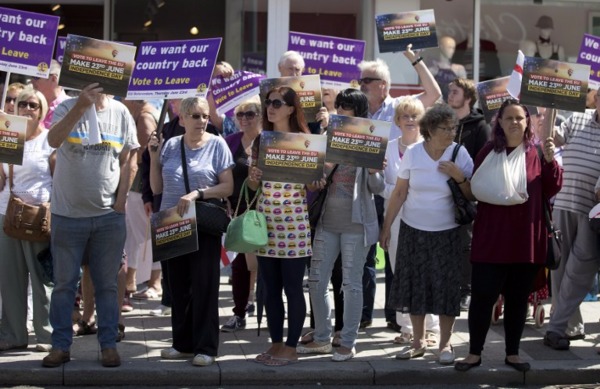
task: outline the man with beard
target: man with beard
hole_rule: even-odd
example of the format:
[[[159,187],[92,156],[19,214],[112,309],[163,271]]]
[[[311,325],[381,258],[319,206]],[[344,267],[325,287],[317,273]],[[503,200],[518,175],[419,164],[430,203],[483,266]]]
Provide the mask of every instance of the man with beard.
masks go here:
[[[486,122],[481,110],[473,108],[477,98],[477,93],[473,81],[463,78],[457,78],[448,84],[448,104],[455,112],[459,120],[458,127],[456,133],[455,142],[464,146],[470,155],[473,160],[485,143],[489,140],[491,132],[490,125]],[[463,253],[461,289],[461,310],[467,311],[470,305],[471,293],[471,265],[470,260],[472,229],[472,224],[461,226],[460,236],[462,241]]]

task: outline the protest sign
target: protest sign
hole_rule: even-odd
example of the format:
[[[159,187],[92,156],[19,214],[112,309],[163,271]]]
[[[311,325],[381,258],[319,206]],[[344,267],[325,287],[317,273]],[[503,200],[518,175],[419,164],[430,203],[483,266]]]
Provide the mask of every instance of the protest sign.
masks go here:
[[[54,59],[61,64],[62,64],[64,56],[64,53],[66,45],[66,37],[59,37],[58,36],[57,41],[55,48],[55,55]]]
[[[151,215],[151,230],[153,261],[156,262],[180,256],[198,250],[198,240],[196,220],[195,202],[191,202],[189,209],[182,217],[177,213],[177,206],[160,211]]]
[[[263,53],[244,53],[242,57],[242,65],[241,70],[259,74],[266,74],[266,55]]]
[[[231,77],[225,78],[222,76],[217,76],[211,80],[211,91],[219,115],[224,114],[228,116],[233,116],[232,112],[237,105],[251,97],[259,94],[259,86],[260,82],[265,76],[261,74],[257,74],[244,71],[236,71]]]
[[[0,35],[2,39],[0,45],[0,70],[27,75],[34,77],[49,78],[49,68],[53,53],[60,18],[52,15],[47,15],[0,7]]]
[[[211,77],[221,42],[221,38],[151,42],[143,42],[140,47],[127,97],[129,99],[153,99],[157,98],[168,99],[194,97],[206,97]]]
[[[355,88],[359,87],[358,80],[360,77],[360,71],[357,65],[364,59],[365,41],[364,41],[296,32],[289,32],[288,50],[293,50],[299,53],[303,58],[305,62],[305,73],[309,75],[319,74],[322,86],[337,89],[344,89],[350,87]]]
[[[583,112],[585,107],[590,69],[589,65],[575,64],[534,57],[525,57],[523,72],[523,77],[520,98],[521,104]]]
[[[595,36],[588,34],[584,34],[577,61],[580,64],[585,64],[590,66],[590,71],[589,88],[598,89],[600,86],[600,37]]]
[[[391,123],[386,121],[375,120],[357,117],[352,117],[340,115],[330,115],[330,120],[327,132],[327,139],[326,162],[376,169],[383,169],[383,163],[390,133],[391,127]]]
[[[484,115],[486,121],[490,123],[505,100],[512,98],[507,89],[510,76],[499,78],[478,83],[477,85],[478,101]]]
[[[271,131],[263,131],[260,136],[259,154],[257,163],[257,167],[263,171],[262,180],[306,184],[323,178],[323,166],[325,158],[326,142],[326,137],[319,135],[315,135],[300,133],[286,133]]]
[[[427,48],[438,47],[438,41],[436,31],[436,27],[433,9],[390,14],[376,15],[376,22],[377,36],[379,44],[379,52],[383,53],[388,52],[396,52],[405,51],[408,44],[412,44],[412,50],[422,49]]]
[[[322,106],[322,95],[319,75],[311,75],[309,76],[287,77],[264,79],[260,81],[260,96],[263,103],[269,90],[279,87],[286,86],[291,88],[298,94],[304,113],[307,122],[314,122],[316,115]]]
[[[0,162],[9,164],[22,165],[23,159],[25,139],[28,118],[24,116],[19,116],[0,113]]]
[[[115,42],[99,40],[92,38],[69,34],[67,37],[59,84],[64,87],[80,89],[91,83],[98,82],[103,89],[103,93],[124,97],[126,94],[132,71],[136,47]]]

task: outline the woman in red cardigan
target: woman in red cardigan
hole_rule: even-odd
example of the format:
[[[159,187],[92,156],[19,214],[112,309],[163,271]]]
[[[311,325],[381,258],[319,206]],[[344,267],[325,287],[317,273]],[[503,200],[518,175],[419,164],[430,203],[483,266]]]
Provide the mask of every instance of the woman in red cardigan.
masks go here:
[[[472,299],[469,311],[470,352],[468,356],[455,364],[455,370],[466,371],[481,364],[481,355],[490,323],[493,307],[501,292],[504,297],[504,321],[506,352],[505,364],[523,372],[530,369],[530,364],[522,361],[518,354],[520,341],[527,313],[528,299],[535,277],[544,265],[547,251],[547,237],[543,204],[560,190],[562,183],[562,170],[554,159],[554,145],[551,137],[543,141],[543,158],[541,159],[534,144],[528,109],[516,100],[508,99],[501,105],[493,130],[492,139],[478,154],[475,160],[473,179],[464,186],[479,201],[473,231],[471,259],[472,265]],[[490,175],[504,187],[514,189],[499,197],[497,191],[488,193],[478,180],[484,180]],[[497,173],[508,167],[512,173],[506,176]],[[504,162],[495,164],[489,162],[494,159]]]

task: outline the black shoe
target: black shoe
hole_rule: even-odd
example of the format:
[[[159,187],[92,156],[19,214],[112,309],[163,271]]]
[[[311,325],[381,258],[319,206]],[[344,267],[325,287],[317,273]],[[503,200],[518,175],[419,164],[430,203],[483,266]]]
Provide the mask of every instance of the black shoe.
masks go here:
[[[530,364],[526,362],[510,362],[506,357],[505,360],[505,364],[512,367],[516,370],[520,372],[526,372],[530,370]]]
[[[401,333],[401,326],[394,320],[392,321],[387,321],[387,328],[399,333]]]
[[[372,324],[372,320],[363,320],[365,321],[361,321],[359,327],[360,329],[364,329],[371,326]]]
[[[548,346],[556,350],[568,350],[570,345],[570,341],[565,337],[555,332],[547,331],[544,337],[544,345]]]
[[[472,368],[480,366],[482,362],[482,361],[481,357],[477,362],[473,363],[462,362],[456,362],[454,366],[455,370],[463,372],[465,372],[471,369]]]

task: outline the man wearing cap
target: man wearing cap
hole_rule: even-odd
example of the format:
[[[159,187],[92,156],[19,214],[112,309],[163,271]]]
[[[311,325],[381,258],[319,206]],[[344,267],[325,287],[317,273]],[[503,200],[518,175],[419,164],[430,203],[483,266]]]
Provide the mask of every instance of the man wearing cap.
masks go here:
[[[58,85],[62,65],[52,58],[49,70],[49,76],[47,79],[41,78],[32,78],[32,85],[43,94],[47,101],[48,105],[48,111],[43,122],[45,127],[49,129],[52,123],[52,119],[56,108],[61,102],[69,98],[62,87]]]

